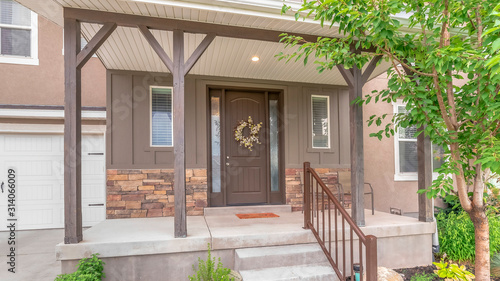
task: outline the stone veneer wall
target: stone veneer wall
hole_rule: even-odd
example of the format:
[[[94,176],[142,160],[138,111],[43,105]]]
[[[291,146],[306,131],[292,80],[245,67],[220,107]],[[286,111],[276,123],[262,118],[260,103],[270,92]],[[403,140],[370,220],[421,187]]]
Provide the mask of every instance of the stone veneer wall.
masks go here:
[[[158,169],[107,169],[107,198],[106,209],[107,219],[124,218],[151,217],[174,216],[173,169],[162,170]],[[203,215],[203,210],[207,205],[207,169],[186,169],[186,205],[187,215]],[[302,169],[286,169],[286,204],[291,205],[293,211],[302,211],[303,205]],[[315,170],[327,185],[337,183],[337,171],[350,169],[339,169],[317,168]]]
[[[303,207],[303,169],[286,169],[285,173],[286,175],[286,204],[292,205],[292,211],[302,211]],[[327,186],[333,185],[338,183],[337,175],[337,171],[348,171],[351,169],[339,169],[319,168],[315,168],[316,172]],[[336,189],[331,189],[336,195]]]
[[[158,169],[107,169],[107,198],[106,209],[107,219],[124,218],[151,217],[174,216],[174,197],[173,184],[174,174],[173,169],[162,170]],[[186,205],[187,215],[203,215],[203,210],[207,205],[207,169],[186,169]]]

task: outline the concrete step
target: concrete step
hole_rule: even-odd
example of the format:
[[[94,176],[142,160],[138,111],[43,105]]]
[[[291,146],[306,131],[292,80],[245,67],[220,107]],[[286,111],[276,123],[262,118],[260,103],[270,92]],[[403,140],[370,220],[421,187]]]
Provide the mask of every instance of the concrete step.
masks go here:
[[[297,266],[309,264],[327,263],[327,260],[320,246],[316,243],[312,244],[303,244],[252,248],[236,249],[235,252],[235,270],[239,271],[259,269],[276,267]]]
[[[204,208],[204,216],[219,216],[240,214],[249,213],[291,213],[291,205],[260,205],[256,206],[247,206],[225,207],[216,207]]]
[[[305,280],[310,281],[340,281],[329,263],[325,264],[315,264],[317,265],[310,264],[298,266],[266,268],[264,269],[246,270],[240,271],[243,281],[294,281],[298,280],[303,281]]]

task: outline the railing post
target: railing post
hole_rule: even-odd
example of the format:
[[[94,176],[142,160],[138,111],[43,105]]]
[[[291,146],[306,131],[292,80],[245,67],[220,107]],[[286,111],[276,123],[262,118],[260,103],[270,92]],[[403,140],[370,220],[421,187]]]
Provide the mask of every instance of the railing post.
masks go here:
[[[377,276],[377,239],[375,236],[371,235],[367,235],[366,238],[366,280],[371,281],[376,281],[378,277]]]
[[[303,196],[304,202],[303,200],[304,220],[304,229],[308,229],[309,228],[310,218],[310,210],[311,212],[310,205],[310,197],[309,199],[310,191],[310,174],[309,170],[310,166],[310,162],[304,162],[303,181],[304,179],[304,192]]]

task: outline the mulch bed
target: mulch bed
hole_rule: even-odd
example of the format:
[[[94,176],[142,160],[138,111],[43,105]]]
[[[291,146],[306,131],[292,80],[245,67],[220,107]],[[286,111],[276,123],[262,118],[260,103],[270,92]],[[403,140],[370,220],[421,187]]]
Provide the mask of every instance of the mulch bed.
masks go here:
[[[403,275],[403,279],[406,281],[410,281],[413,276],[417,274],[421,274],[425,273],[428,274],[432,274],[436,268],[433,264],[429,266],[420,266],[411,268],[407,268],[395,269],[395,271]],[[469,266],[465,266],[470,272],[474,273],[474,268]],[[494,281],[500,281],[500,277],[492,277],[491,280]],[[434,280],[441,280],[443,279],[437,278],[433,279]]]

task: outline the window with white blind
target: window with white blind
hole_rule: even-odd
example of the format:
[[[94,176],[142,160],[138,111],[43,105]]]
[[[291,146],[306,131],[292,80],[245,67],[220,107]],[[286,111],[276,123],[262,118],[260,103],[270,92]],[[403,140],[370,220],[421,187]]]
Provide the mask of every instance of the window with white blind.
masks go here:
[[[330,148],[330,128],[329,119],[330,115],[329,100],[329,96],[312,95],[311,98],[312,125],[312,148],[326,148],[324,149]]]
[[[173,128],[172,87],[151,87],[151,145],[154,146],[173,147]]]
[[[0,63],[29,64],[34,65],[38,65],[38,29],[37,14],[33,12],[16,2],[11,0],[0,0]]]
[[[418,163],[417,140],[416,136],[417,128],[414,126],[407,128],[398,128],[398,129],[395,135],[395,181],[414,181],[418,180]],[[432,147],[432,152],[433,163],[432,161],[433,170],[439,168],[443,162],[443,148],[433,144]],[[405,113],[407,112],[404,104],[396,103],[394,113]]]

